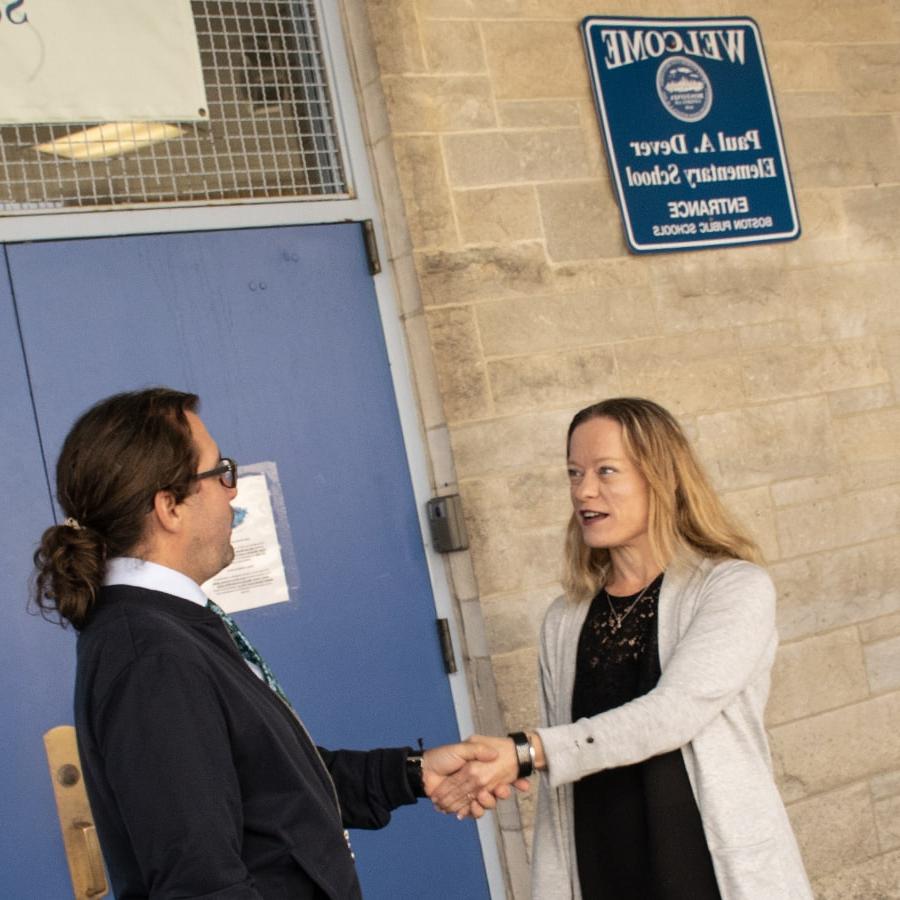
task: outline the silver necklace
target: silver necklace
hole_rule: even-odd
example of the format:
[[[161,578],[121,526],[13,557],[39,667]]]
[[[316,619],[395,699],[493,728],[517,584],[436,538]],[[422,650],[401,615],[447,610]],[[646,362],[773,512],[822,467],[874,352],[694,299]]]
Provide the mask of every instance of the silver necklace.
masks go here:
[[[614,635],[621,629],[623,623],[628,616],[643,598],[656,579],[654,579],[642,589],[634,601],[631,602],[625,611],[621,614],[617,613],[613,605],[608,591],[604,588],[604,592],[610,610],[611,616],[608,622],[610,629]]]

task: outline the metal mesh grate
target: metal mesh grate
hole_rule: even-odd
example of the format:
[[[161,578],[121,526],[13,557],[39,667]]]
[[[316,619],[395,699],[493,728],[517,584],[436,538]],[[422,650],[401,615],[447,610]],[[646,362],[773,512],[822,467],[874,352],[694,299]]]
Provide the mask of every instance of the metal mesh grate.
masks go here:
[[[316,15],[314,0],[260,0],[256,2],[219,2],[215,0],[192,0],[209,108],[208,123],[176,124],[179,133],[172,138],[140,146],[144,126],[134,123],[90,129],[99,123],[0,126],[0,214],[39,210],[284,198],[305,199],[346,196],[348,191]],[[132,140],[138,148],[109,158],[68,159],[38,151],[36,146],[68,136],[66,152],[76,157],[89,141]]]

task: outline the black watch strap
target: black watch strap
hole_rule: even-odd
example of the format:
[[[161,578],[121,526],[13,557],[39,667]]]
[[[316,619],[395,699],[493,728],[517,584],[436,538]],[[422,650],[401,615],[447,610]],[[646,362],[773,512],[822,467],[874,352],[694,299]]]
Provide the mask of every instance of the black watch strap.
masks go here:
[[[534,772],[535,752],[533,745],[525,732],[515,732],[508,735],[514,743],[518,768],[517,778],[527,778]]]
[[[418,798],[424,798],[426,795],[424,782],[423,759],[423,752],[410,750],[405,760],[406,774],[411,792]]]

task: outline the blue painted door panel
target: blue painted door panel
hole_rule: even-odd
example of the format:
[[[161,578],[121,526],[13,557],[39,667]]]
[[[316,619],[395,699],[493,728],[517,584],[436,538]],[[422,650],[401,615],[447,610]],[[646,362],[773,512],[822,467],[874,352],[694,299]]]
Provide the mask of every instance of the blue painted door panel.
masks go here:
[[[52,505],[39,444],[4,256],[0,255],[0,494],[3,498],[0,539],[0,570],[3,574],[0,619],[3,651],[0,655],[0,744],[3,826],[0,830],[0,896],[12,898],[62,898],[72,894],[41,735],[53,725],[71,721],[71,685],[74,677],[73,636],[26,612],[31,558],[42,531],[52,520]]]
[[[435,612],[375,295],[358,224],[78,240],[9,246],[9,267],[44,452],[52,464],[74,416],[100,397],[116,391],[160,383],[200,393],[203,417],[222,450],[242,462],[276,461],[287,508],[300,581],[289,602],[238,614],[238,619],[280,678],[315,738],[325,746],[362,747],[451,741],[459,737],[434,626]],[[435,815],[427,804],[399,810],[386,831],[353,834],[364,891],[369,898],[476,898],[488,895],[475,826]],[[65,670],[48,692],[70,698],[69,647]],[[42,484],[40,521],[25,537],[37,536],[49,516],[46,484]],[[57,639],[46,625],[40,635],[47,642]]]

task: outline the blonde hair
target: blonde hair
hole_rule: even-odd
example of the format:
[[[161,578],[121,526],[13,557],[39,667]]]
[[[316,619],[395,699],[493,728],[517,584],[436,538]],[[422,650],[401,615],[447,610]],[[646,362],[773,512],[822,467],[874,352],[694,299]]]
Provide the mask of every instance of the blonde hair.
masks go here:
[[[597,418],[608,418],[621,424],[625,451],[648,483],[650,493],[648,534],[655,563],[663,570],[682,552],[689,551],[708,557],[734,558],[760,563],[761,554],[756,544],[733,523],[711,485],[680,426],[669,412],[654,402],[641,398],[613,398],[590,406],[577,413],[570,424],[567,436],[567,455],[575,428],[588,421]],[[576,600],[592,596],[606,582],[610,564],[609,550],[602,548],[590,548],[584,543],[579,523],[573,510],[566,533],[563,584],[569,597]]]

